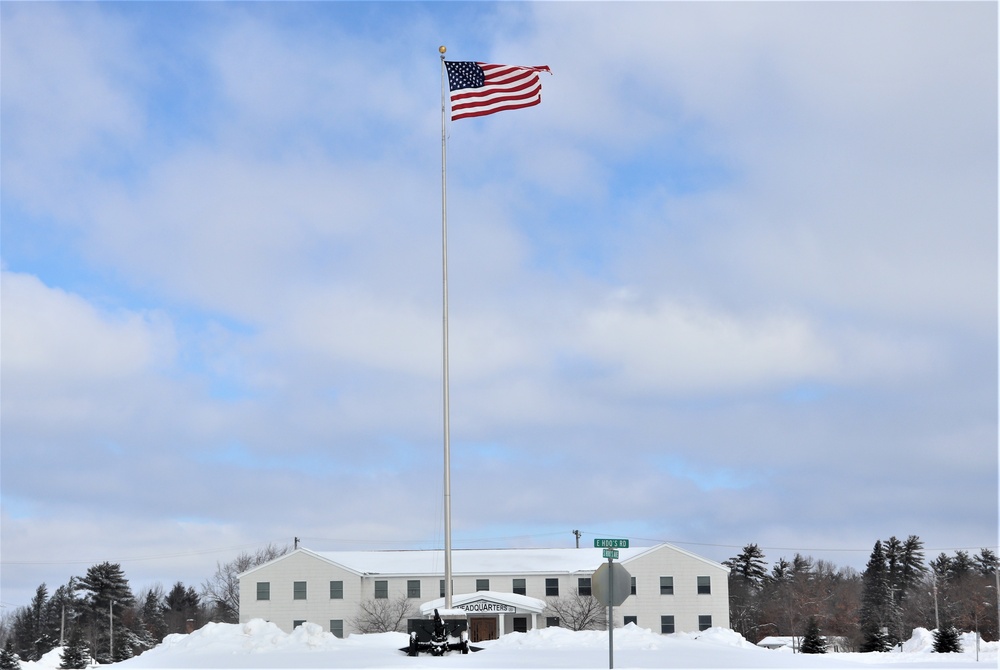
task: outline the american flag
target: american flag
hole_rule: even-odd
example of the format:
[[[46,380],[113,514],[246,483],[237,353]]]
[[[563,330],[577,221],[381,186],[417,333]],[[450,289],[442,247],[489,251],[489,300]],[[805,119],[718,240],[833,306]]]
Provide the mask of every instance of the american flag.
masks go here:
[[[541,84],[538,72],[550,72],[549,66],[514,66],[465,61],[445,61],[449,82],[452,120],[470,117],[483,116],[502,111],[539,105],[541,98]]]

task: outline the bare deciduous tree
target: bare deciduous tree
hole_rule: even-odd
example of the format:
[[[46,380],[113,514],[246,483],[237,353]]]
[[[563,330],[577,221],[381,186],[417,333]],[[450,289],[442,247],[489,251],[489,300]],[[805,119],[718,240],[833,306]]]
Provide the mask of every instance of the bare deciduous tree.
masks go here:
[[[379,598],[362,601],[359,606],[358,614],[351,622],[353,626],[359,633],[406,632],[406,620],[415,616],[413,601],[404,595],[395,599]]]
[[[202,584],[202,596],[207,604],[211,605],[214,610],[212,621],[227,623],[239,623],[239,575],[250,569],[286,554],[290,549],[286,546],[278,547],[271,543],[253,553],[243,551],[233,560],[225,564],[218,563],[214,577]]]
[[[548,601],[545,612],[546,616],[558,618],[560,626],[574,631],[589,630],[601,630],[607,627],[606,608],[595,598],[589,595],[581,595],[577,589],[572,595],[565,597]]]

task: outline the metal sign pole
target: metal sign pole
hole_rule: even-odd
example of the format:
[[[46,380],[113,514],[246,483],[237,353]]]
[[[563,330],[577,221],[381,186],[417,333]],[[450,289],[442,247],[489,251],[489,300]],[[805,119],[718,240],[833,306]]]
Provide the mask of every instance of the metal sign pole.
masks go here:
[[[614,581],[612,578],[612,559],[608,557],[609,573],[609,591],[608,614],[608,622],[607,622],[609,637],[609,670],[613,670],[613,611],[614,589]]]

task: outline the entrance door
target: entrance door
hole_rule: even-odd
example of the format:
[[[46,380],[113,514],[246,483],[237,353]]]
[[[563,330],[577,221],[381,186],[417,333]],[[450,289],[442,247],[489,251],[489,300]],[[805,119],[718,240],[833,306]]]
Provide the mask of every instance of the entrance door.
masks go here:
[[[469,619],[469,638],[472,643],[488,640],[498,639],[498,623],[496,618],[490,617],[474,617]]]

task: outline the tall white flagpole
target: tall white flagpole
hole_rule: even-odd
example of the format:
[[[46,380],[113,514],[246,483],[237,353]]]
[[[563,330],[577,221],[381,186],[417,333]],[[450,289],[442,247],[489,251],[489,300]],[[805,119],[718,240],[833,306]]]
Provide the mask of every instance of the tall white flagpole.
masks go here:
[[[445,61],[446,47],[442,45],[439,49],[441,66],[442,169],[442,261],[443,285],[443,417],[444,449],[444,537],[445,541],[444,558],[445,576],[444,574],[445,609],[452,609],[451,515],[450,450],[449,345],[448,300],[447,214],[446,161],[446,83],[447,75]]]

